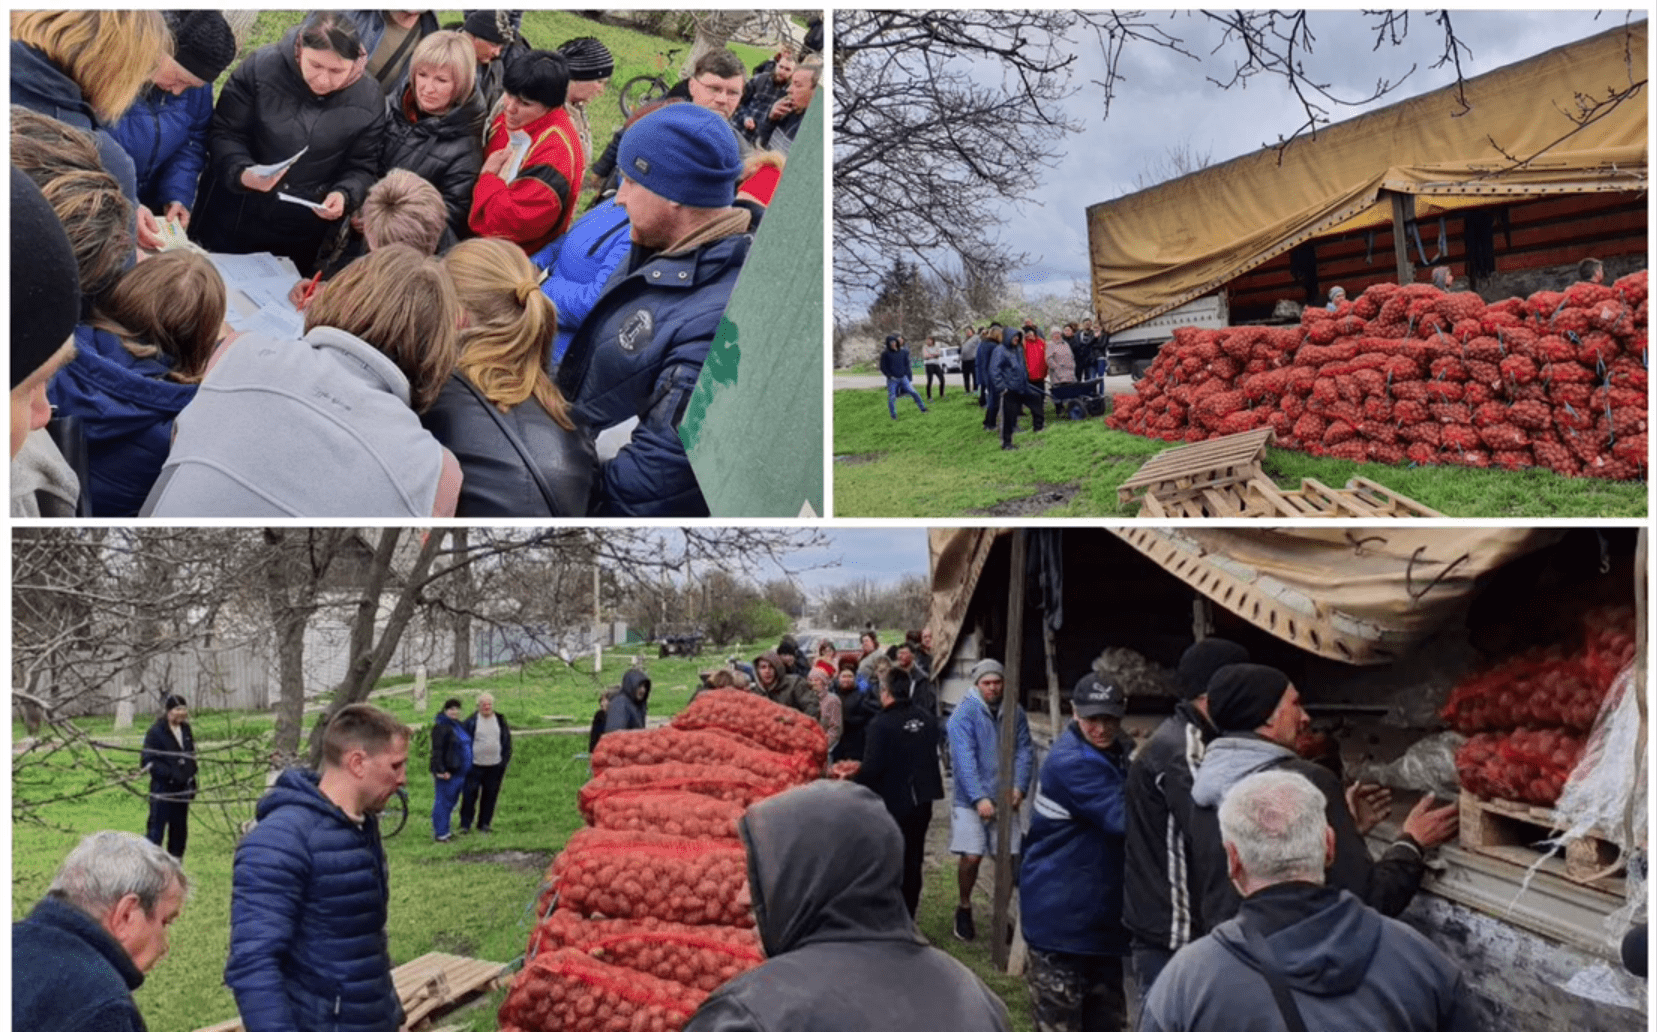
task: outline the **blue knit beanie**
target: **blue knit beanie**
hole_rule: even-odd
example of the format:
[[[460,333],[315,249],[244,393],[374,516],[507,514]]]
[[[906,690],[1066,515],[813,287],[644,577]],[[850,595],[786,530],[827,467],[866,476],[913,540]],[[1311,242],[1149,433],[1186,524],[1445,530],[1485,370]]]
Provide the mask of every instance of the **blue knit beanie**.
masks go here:
[[[670,104],[646,115],[627,129],[622,137],[617,168],[621,174],[663,198],[692,207],[709,208],[728,207],[734,203],[736,184],[743,165],[735,132],[723,116],[693,103]]]

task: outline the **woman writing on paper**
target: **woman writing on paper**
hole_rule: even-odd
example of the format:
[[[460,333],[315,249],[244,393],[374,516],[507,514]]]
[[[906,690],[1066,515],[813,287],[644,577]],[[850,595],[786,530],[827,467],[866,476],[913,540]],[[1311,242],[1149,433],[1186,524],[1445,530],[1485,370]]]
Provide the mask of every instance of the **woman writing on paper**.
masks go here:
[[[234,253],[269,252],[291,258],[305,276],[314,273],[322,243],[341,227],[341,218],[359,206],[376,177],[386,121],[384,99],[375,81],[362,77],[367,55],[352,22],[339,12],[321,10],[279,42],[254,52],[230,74],[215,110],[208,143],[209,160],[190,227],[192,237],[210,251]]]

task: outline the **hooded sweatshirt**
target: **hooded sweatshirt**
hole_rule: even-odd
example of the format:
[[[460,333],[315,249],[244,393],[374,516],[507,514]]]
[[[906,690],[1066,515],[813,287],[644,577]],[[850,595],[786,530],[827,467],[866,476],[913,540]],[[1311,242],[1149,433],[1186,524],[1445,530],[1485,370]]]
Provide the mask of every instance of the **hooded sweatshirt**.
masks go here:
[[[820,718],[820,702],[806,679],[786,671],[778,653],[772,649],[755,657],[755,677],[752,684],[770,700],[809,715],[815,720]],[[774,673],[773,680],[768,684],[761,683],[758,674],[758,667],[762,661],[770,664]]]
[[[1421,850],[1407,835],[1390,847],[1379,862],[1372,860],[1365,838],[1357,832],[1339,779],[1326,768],[1302,759],[1289,749],[1249,732],[1227,733],[1210,744],[1195,775],[1192,790],[1193,809],[1191,826],[1193,890],[1199,896],[1202,928],[1208,930],[1234,915],[1241,900],[1230,880],[1216,812],[1227,791],[1249,774],[1268,769],[1280,769],[1302,774],[1326,795],[1326,818],[1336,837],[1336,859],[1326,873],[1327,885],[1349,891],[1387,916],[1395,916],[1405,909],[1419,887],[1426,868]]]
[[[641,668],[631,668],[624,673],[621,687],[609,704],[604,732],[645,729],[646,724],[648,695],[651,685],[650,679]]]
[[[947,1029],[953,1032],[985,1032],[1010,1029],[1006,1008],[964,965],[925,943],[908,914],[901,891],[903,838],[877,795],[862,786],[825,779],[755,804],[740,820],[739,829],[746,848],[754,914],[767,962],[724,985],[707,999],[685,1027],[685,1032],[837,1032],[856,1029]]]
[[[1267,887],[1244,900],[1238,916],[1178,952],[1157,979],[1146,1002],[1138,1032],[1217,1030],[1228,1032],[1280,1032],[1286,1025],[1262,970],[1269,967],[1281,974],[1308,1029],[1385,1029],[1389,1032],[1468,1032],[1477,1027],[1460,971],[1429,940],[1405,924],[1379,915],[1349,892],[1310,883],[1290,882]]]

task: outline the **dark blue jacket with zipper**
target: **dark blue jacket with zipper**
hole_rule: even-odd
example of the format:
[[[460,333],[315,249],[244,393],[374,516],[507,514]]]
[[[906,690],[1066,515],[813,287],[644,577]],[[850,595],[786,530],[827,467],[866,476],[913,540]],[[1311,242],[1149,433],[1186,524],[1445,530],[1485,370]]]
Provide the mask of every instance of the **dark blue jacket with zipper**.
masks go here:
[[[367,815],[359,825],[319,791],[317,774],[293,768],[285,771],[256,807],[258,823],[237,848],[234,860],[230,944],[224,979],[232,991],[246,1032],[397,1032],[404,1013],[392,981],[386,926],[389,891],[388,866],[375,815]]]
[[[110,132],[135,165],[139,201],[160,216],[168,204],[175,201],[193,210],[199,177],[205,164],[207,137],[214,107],[213,86],[209,83],[188,90],[176,97],[154,86],[147,88]]]

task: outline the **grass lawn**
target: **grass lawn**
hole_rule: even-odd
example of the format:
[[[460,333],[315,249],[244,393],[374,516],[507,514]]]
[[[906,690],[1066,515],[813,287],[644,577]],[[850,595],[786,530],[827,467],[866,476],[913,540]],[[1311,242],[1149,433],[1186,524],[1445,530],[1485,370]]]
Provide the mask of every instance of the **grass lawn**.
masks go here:
[[[634,655],[648,653],[647,668],[653,679],[652,716],[668,716],[685,707],[697,670],[719,664],[725,653],[659,661],[649,649],[607,652],[602,673],[593,674],[590,657],[573,668],[553,661],[460,683],[438,679],[430,685],[429,710],[417,715],[408,693],[375,700],[414,723],[428,724],[446,695],[460,695],[470,713],[476,692],[490,689],[516,732],[575,725],[581,734],[523,734],[514,739],[514,758],[504,784],[492,835],[459,837],[451,847],[431,842],[429,820],[433,794],[424,734],[411,746],[409,825],[387,844],[391,873],[389,932],[393,963],[404,963],[430,951],[443,951],[509,962],[523,953],[532,924],[531,910],[546,865],[581,823],[575,793],[588,777],[585,733],[602,686],[618,682]],[[229,829],[252,812],[252,803],[217,808],[200,801],[193,807],[186,870],[193,882],[192,897],[171,932],[171,953],[154,969],[136,997],[149,1027],[157,1032],[186,1032],[236,1016],[233,998],[222,982],[229,937],[229,901],[234,841]],[[13,824],[13,920],[24,917],[47,888],[58,865],[82,835],[108,827],[143,832],[147,811],[143,799],[112,788],[54,803],[45,814],[50,826],[27,822]],[[200,753],[212,741],[270,730],[269,715],[198,712],[192,718]],[[83,785],[87,777],[53,758],[15,786],[20,798]],[[147,723],[116,734],[108,717],[82,720],[83,729],[103,740],[137,746]],[[500,992],[460,1015],[473,1032],[494,1030]],[[744,646],[730,651],[751,658],[759,646]],[[257,746],[248,746],[245,755],[260,756]]]
[[[1042,516],[1061,517],[1133,516],[1138,506],[1118,503],[1115,489],[1152,456],[1175,445],[1106,428],[1100,418],[1074,422],[1049,418],[1042,434],[1031,434],[1029,416],[1022,417],[1012,453],[999,450],[999,436],[982,430],[982,410],[956,386],[924,416],[909,399],[901,399],[896,423],[889,418],[884,389],[834,391],[834,515],[838,517]],[[1363,476],[1452,517],[1643,517],[1646,513],[1646,483],[1564,478],[1544,469],[1514,472],[1446,467],[1394,467],[1311,456],[1275,447],[1268,452],[1267,471],[1280,486],[1294,488],[1307,476],[1339,489],[1353,476]]]

